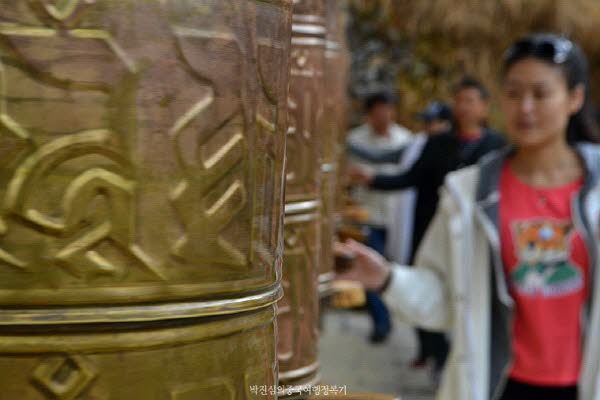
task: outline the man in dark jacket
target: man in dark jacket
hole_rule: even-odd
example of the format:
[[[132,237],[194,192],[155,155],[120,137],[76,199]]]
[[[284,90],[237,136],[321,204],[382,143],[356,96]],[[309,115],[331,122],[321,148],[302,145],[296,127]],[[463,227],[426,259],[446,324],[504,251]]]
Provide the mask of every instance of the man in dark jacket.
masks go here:
[[[454,124],[450,131],[432,136],[427,141],[417,161],[407,170],[398,175],[372,175],[359,170],[349,172],[354,182],[364,184],[375,190],[400,190],[413,187],[417,190],[411,257],[411,263],[430,223],[436,211],[439,199],[438,191],[448,173],[462,167],[474,164],[484,155],[506,145],[504,138],[499,134],[485,125],[488,113],[489,94],[484,86],[473,78],[463,78],[454,89]],[[437,373],[443,368],[448,352],[448,344],[444,334],[419,331],[420,345],[420,354],[412,365],[417,366],[424,364],[425,360],[430,357],[434,358]],[[398,150],[361,155],[375,162],[388,162],[399,159],[403,155]]]

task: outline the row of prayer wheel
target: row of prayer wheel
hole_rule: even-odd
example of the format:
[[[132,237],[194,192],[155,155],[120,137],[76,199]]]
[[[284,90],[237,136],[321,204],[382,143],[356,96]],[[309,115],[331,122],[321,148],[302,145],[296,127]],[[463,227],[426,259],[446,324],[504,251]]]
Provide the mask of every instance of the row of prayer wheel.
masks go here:
[[[317,348],[319,296],[326,293],[332,278],[332,250],[337,162],[344,113],[346,64],[341,1],[327,0],[0,0],[0,386],[1,400],[119,400],[123,399],[218,400],[297,398],[319,381]],[[253,387],[286,387],[283,392],[260,396]]]

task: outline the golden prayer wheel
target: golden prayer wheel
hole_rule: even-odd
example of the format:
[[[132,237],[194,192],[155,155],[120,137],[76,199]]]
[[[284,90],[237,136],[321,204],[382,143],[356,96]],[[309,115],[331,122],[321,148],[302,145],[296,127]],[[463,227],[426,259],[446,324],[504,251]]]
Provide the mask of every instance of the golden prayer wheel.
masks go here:
[[[336,182],[334,206],[334,213],[337,219],[341,218],[342,210],[346,208],[346,203],[347,197],[346,190],[347,182],[345,176],[346,164],[346,138],[348,122],[348,116],[349,102],[348,98],[350,67],[350,53],[346,36],[347,26],[347,14],[348,1],[343,1],[329,0],[329,6],[336,9],[331,14],[336,15],[335,24],[332,30],[330,41],[336,45],[331,46],[333,51],[329,51],[330,67],[331,83],[333,96],[336,100],[332,107],[336,122],[335,142],[336,150]]]
[[[281,219],[292,0],[0,0],[0,378],[2,400],[167,399],[171,400],[276,398],[276,394],[260,397],[250,391],[253,386],[277,387],[275,303],[281,296]]]
[[[291,398],[299,397],[319,381],[318,365],[318,280],[321,240],[321,198],[320,187],[321,181],[320,148],[322,144],[321,132],[324,108],[324,87],[323,83],[326,43],[325,9],[322,0],[302,0],[294,2],[293,13],[290,88],[288,105],[289,125],[287,138],[286,189],[284,229],[284,252],[283,273],[284,297],[279,303],[278,321],[279,335],[278,352],[280,385],[286,389],[279,394]]]

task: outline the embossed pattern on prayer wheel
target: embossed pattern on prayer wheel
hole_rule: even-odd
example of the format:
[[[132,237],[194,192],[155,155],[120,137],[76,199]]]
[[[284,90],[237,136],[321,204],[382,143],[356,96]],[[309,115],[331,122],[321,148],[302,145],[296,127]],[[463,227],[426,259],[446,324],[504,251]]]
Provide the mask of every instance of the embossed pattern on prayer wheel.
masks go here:
[[[323,82],[326,42],[325,8],[321,0],[294,0],[293,12],[290,90],[288,106],[289,114],[289,126],[287,140],[286,189],[284,233],[284,253],[283,272],[284,296],[278,305],[279,309],[278,321],[279,331],[278,355],[280,384],[290,390],[279,394],[291,397],[299,396],[302,389],[309,388],[318,382],[318,274],[321,240],[321,196],[320,192],[321,176],[320,155],[322,143],[321,131],[324,111],[323,93]]]
[[[254,399],[242,382],[276,386],[274,302],[281,296],[283,174],[290,51],[292,0],[0,0],[0,343],[1,397],[12,400],[47,399]]]

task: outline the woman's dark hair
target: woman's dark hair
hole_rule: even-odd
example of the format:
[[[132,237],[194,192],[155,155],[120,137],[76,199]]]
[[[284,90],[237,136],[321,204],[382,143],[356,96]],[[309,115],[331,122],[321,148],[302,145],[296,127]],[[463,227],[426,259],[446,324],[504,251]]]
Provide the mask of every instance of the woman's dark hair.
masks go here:
[[[569,143],[582,142],[591,142],[600,143],[600,129],[596,116],[596,112],[590,97],[590,90],[588,64],[585,54],[579,46],[563,36],[549,33],[536,33],[519,40],[512,45],[505,54],[503,68],[503,77],[512,66],[523,59],[532,58],[560,67],[567,82],[569,90],[573,90],[579,85],[583,85],[585,92],[585,98],[584,103],[580,111],[572,116],[569,122],[567,132],[567,139]]]

